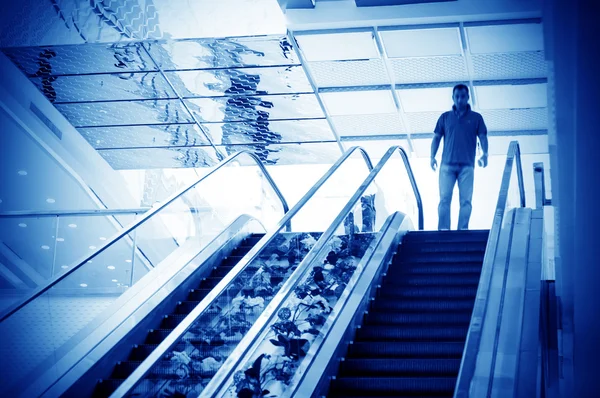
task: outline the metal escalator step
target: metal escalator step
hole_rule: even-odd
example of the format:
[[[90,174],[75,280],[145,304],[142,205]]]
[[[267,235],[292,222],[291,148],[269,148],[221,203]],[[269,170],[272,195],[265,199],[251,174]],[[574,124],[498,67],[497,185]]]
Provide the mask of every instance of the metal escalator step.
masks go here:
[[[376,300],[371,304],[371,308],[384,310],[407,311],[415,312],[432,311],[446,311],[450,310],[457,311],[472,311],[474,303],[473,298],[456,298],[440,300],[431,300],[430,298],[416,297],[411,297],[409,298],[404,298],[401,300]]]
[[[105,398],[110,396],[124,381],[124,379],[105,379],[99,381],[96,385],[94,389],[92,396],[94,398]]]
[[[476,253],[485,252],[487,241],[463,242],[408,242],[400,246],[401,251],[403,254],[408,253],[437,253],[442,252],[446,253],[453,252],[457,253],[466,252],[472,252]]]
[[[452,274],[475,273],[481,273],[482,262],[469,262],[449,264],[447,263],[410,263],[397,261],[391,264],[388,270],[388,276],[394,276],[410,274],[420,275],[423,274]]]
[[[128,358],[128,361],[142,361],[146,359],[152,352],[152,351],[158,347],[158,344],[141,344],[133,347]],[[185,343],[179,343],[172,347],[172,350],[179,351],[185,349]]]
[[[422,396],[423,393],[432,395],[453,393],[456,381],[456,377],[437,377],[433,378],[425,377],[412,378],[404,377],[342,377],[331,380],[331,387],[332,393],[337,395],[341,394],[358,395],[365,395],[390,396],[397,397],[401,395],[409,395]]]
[[[473,273],[469,274],[446,274],[414,275],[403,275],[401,274],[387,275],[383,282],[384,285],[397,286],[399,287],[405,285],[435,285],[439,286],[443,285],[466,286],[478,286],[480,277],[480,273]]]
[[[434,299],[457,298],[475,298],[477,289],[477,286],[470,287],[456,286],[404,286],[401,288],[396,287],[386,288],[383,285],[378,294],[381,298],[387,299],[394,298],[427,298]]]
[[[232,267],[236,265],[243,257],[244,256],[234,255],[229,255],[231,256],[227,256],[221,263],[220,267],[227,267],[231,266]]]
[[[201,281],[198,287],[200,288],[211,289],[215,287],[223,278],[224,277],[207,277]]]
[[[210,276],[213,277],[223,277],[229,273],[237,263],[236,264],[228,265],[221,265],[217,267],[212,271]],[[258,271],[258,267],[254,265],[248,265],[243,271],[245,273],[249,273]]]
[[[469,325],[471,317],[471,311],[451,312],[424,313],[404,312],[394,312],[378,310],[376,311],[370,311],[365,317],[363,325],[420,325],[429,327],[432,325]]]
[[[187,301],[200,301],[213,289],[194,289],[189,292],[186,302]]]
[[[171,314],[163,317],[159,327],[161,329],[173,329],[177,327],[186,317],[188,315],[178,314]]]
[[[400,327],[393,325],[369,325],[357,330],[355,341],[428,341],[461,342],[465,340],[468,329],[468,325],[462,326],[444,326],[443,328],[435,327],[431,327],[427,328],[415,326],[406,326]]]
[[[439,253],[402,253],[401,256],[402,260],[406,262],[421,263],[436,263],[443,262],[452,263],[475,262],[483,262],[484,256],[484,252],[441,252]]]
[[[145,340],[145,344],[159,344],[171,333],[173,329],[154,329],[149,331],[147,335]]]
[[[404,236],[402,243],[427,242],[437,243],[444,242],[476,242],[487,241],[489,234],[489,230],[469,230],[467,231],[411,231]]]
[[[437,342],[433,343],[429,342],[380,342],[371,341],[367,342],[355,342],[348,346],[347,358],[450,358],[461,359],[464,347],[464,343],[460,342]]]
[[[373,376],[381,377],[392,376],[396,377],[449,376],[458,376],[461,359],[404,359],[390,360],[385,358],[369,359],[362,358],[358,359],[348,358],[341,362],[338,377]]]
[[[242,245],[251,247],[255,245],[266,235],[264,234],[252,234],[243,240]]]

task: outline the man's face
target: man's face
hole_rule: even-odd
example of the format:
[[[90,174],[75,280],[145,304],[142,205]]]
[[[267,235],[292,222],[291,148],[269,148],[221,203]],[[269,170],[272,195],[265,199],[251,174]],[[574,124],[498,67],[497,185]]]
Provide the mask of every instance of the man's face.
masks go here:
[[[469,97],[469,96],[466,90],[462,89],[458,89],[454,91],[453,96],[453,101],[455,106],[459,109],[464,109],[468,103]]]

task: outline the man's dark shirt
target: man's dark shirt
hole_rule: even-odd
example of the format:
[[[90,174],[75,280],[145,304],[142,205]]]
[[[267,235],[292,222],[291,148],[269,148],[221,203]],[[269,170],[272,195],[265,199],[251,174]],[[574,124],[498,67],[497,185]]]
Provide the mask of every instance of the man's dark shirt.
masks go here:
[[[487,135],[487,129],[482,116],[478,113],[471,110],[470,105],[468,105],[466,110],[461,116],[454,105],[453,110],[443,113],[438,120],[434,132],[438,136],[444,137],[444,144],[442,156],[442,164],[451,165],[461,165],[474,167],[477,141],[477,137]]]

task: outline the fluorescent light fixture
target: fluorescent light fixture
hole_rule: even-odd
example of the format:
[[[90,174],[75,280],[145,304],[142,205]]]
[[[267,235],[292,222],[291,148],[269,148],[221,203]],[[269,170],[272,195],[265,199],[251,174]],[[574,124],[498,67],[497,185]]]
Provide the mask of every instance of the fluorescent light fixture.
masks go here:
[[[397,90],[400,100],[404,112],[444,112],[452,109],[453,102],[452,99],[452,87],[446,88],[435,88],[413,89],[405,89]]]
[[[365,32],[352,32],[338,33],[316,34],[299,34],[295,36],[300,48],[304,55],[306,60],[310,62],[323,61],[338,61],[355,60],[376,59],[380,58],[373,34],[370,30]]]
[[[321,93],[321,97],[330,115],[334,116],[364,114],[382,114],[393,113],[397,111],[394,102],[392,94],[390,90],[373,90],[371,91],[358,91],[336,92],[329,92]]]
[[[458,28],[440,28],[436,29],[424,29],[379,31],[388,57],[391,58],[414,57],[449,56],[462,55],[461,49],[460,34]]]
[[[547,106],[547,83],[540,84],[514,85],[475,86],[475,90],[477,98],[477,102],[480,109],[503,109],[542,108]]]
[[[541,24],[509,24],[502,25],[467,27],[466,32],[470,52],[474,54],[478,54],[543,51],[544,49],[543,29]]]

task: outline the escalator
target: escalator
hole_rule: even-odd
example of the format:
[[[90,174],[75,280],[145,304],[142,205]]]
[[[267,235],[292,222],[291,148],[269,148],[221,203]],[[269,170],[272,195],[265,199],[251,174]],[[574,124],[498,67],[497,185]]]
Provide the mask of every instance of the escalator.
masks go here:
[[[339,367],[336,377],[331,382],[328,397],[405,396],[452,396],[454,391],[481,271],[489,231],[465,231],[423,232],[407,232],[385,276],[355,337]]]
[[[255,233],[245,238],[230,254],[222,260],[218,266],[214,266],[207,278],[196,277],[197,281],[190,282],[198,287],[189,290],[186,299],[172,304],[172,311],[161,318],[156,319],[146,336],[139,335],[139,340],[134,343],[126,361],[118,362],[110,374],[110,378],[98,381],[92,395],[96,397],[109,397],[122,383],[150,354],[201,301],[223,278],[239,261],[245,255],[249,252],[264,235]],[[170,363],[159,367],[171,369]],[[176,351],[183,351],[183,348],[174,347]]]

